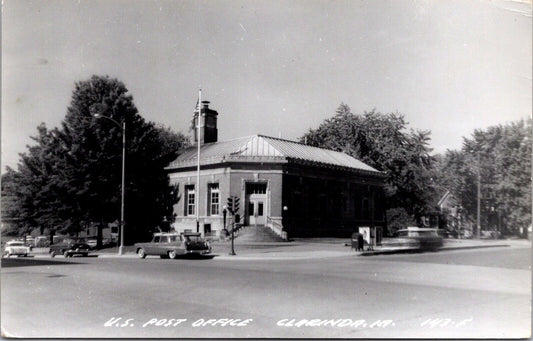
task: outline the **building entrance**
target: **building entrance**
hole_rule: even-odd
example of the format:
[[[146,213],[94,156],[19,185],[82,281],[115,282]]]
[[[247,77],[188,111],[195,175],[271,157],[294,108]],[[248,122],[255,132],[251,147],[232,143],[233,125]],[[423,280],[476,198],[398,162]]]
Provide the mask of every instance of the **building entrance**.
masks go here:
[[[266,195],[267,183],[246,183],[246,202],[245,223],[248,225],[266,225],[267,209],[267,193]]]

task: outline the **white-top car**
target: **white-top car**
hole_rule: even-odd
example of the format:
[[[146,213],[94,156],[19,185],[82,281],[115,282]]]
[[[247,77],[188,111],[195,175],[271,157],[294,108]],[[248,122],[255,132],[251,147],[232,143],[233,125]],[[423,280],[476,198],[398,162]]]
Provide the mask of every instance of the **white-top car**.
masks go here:
[[[6,243],[6,246],[2,254],[2,257],[9,257],[13,255],[22,256],[27,257],[30,252],[30,247],[26,245],[23,241],[10,241]]]
[[[396,241],[404,242],[407,247],[419,249],[424,250],[437,250],[443,246],[443,238],[439,234],[439,230],[434,228],[409,227],[406,229],[398,230],[396,233]]]

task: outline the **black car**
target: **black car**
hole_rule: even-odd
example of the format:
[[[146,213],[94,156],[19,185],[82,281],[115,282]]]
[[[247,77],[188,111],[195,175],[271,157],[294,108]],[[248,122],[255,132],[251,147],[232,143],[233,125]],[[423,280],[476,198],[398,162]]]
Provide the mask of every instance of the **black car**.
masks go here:
[[[76,242],[74,243],[70,243],[66,242],[68,243],[63,243],[51,245],[49,251],[51,257],[56,257],[54,256],[58,254],[62,254],[65,258],[74,256],[75,255],[88,256],[90,248],[89,244]]]

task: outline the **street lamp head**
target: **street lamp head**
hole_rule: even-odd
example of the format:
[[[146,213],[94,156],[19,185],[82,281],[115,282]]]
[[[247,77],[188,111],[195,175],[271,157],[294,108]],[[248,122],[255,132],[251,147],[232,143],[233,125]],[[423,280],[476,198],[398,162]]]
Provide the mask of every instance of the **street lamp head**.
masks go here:
[[[124,120],[121,122],[120,123],[114,119],[108,116],[103,115],[99,113],[93,113],[92,116],[96,119],[101,118],[106,119],[112,122],[119,127],[124,131],[125,131],[125,126],[126,124]]]

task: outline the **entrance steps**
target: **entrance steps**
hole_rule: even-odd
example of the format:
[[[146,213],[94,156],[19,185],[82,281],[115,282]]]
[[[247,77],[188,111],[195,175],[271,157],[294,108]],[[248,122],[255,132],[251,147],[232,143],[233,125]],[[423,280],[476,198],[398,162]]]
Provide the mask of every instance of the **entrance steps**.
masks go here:
[[[254,226],[256,225],[250,225],[248,226],[244,226],[241,230],[237,239],[240,242],[282,242],[286,241],[281,238],[281,237],[277,235],[268,227],[260,225]]]

